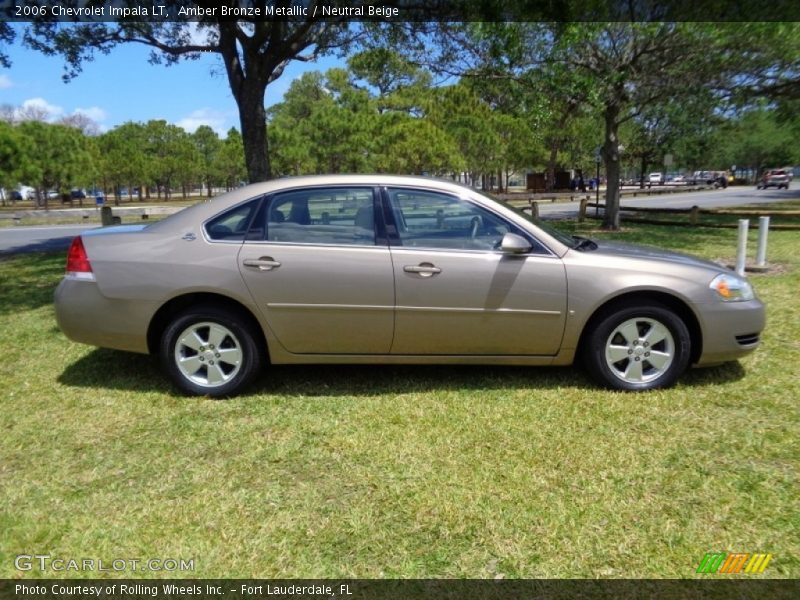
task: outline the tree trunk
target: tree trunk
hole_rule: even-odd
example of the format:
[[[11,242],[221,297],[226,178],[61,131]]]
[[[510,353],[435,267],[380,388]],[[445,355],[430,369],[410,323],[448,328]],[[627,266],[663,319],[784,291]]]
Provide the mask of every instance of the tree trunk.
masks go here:
[[[615,105],[606,106],[605,115],[605,138],[602,151],[606,167],[607,184],[606,193],[606,203],[603,224],[603,228],[617,231],[620,227],[620,216],[619,212],[620,200],[619,180],[620,170],[618,127],[619,108]]]
[[[271,176],[267,134],[266,113],[264,106],[264,99],[266,87],[249,81],[243,86],[243,91],[237,102],[239,111],[245,160],[249,183],[253,183],[270,180]]]
[[[645,186],[645,178],[648,164],[646,156],[642,156],[640,164],[640,189],[643,189]],[[649,178],[648,181],[649,183]]]
[[[553,191],[555,188],[555,176],[556,162],[560,146],[559,142],[554,142],[550,149],[550,154],[547,166],[545,185],[546,191]]]

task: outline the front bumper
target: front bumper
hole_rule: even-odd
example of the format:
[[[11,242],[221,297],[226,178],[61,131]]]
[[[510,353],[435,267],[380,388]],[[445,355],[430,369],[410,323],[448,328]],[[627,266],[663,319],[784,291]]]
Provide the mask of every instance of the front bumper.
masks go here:
[[[760,336],[766,324],[765,305],[758,298],[744,302],[721,302],[707,303],[696,306],[703,334],[702,353],[696,365],[700,366],[709,365],[735,360],[750,353],[760,345]]]

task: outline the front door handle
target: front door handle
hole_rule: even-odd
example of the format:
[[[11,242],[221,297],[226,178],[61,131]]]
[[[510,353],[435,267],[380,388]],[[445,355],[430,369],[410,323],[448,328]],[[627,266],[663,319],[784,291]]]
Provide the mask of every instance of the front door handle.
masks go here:
[[[245,259],[243,262],[244,266],[257,268],[261,271],[268,271],[280,267],[281,263],[268,256],[264,256],[257,259]]]
[[[430,263],[424,262],[417,265],[408,265],[403,267],[404,271],[410,273],[416,273],[423,277],[431,277],[437,274],[441,273],[441,269],[437,267]]]

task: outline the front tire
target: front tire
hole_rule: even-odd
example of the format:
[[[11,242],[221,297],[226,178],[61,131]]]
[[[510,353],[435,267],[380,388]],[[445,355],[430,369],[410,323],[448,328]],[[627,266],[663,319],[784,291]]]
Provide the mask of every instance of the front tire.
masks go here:
[[[645,306],[622,305],[606,311],[593,326],[587,337],[584,352],[584,362],[592,377],[601,384],[612,389],[641,391],[672,386],[688,366],[691,350],[691,341],[689,331],[681,318],[665,306],[653,303]]]
[[[252,333],[253,325],[239,314],[224,308],[208,305],[189,309],[179,314],[163,332],[160,347],[160,356],[163,367],[175,385],[185,394],[221,398],[235,396],[245,389],[259,373],[264,363],[263,353]]]

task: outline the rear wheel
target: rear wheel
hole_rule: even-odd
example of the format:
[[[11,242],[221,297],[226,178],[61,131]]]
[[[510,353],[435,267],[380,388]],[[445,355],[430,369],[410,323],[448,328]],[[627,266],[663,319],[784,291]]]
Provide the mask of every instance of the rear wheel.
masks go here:
[[[252,325],[235,312],[213,306],[200,306],[180,313],[166,329],[161,340],[160,355],[163,366],[176,386],[186,394],[216,397],[227,397],[237,395],[251,383],[263,366],[263,355],[255,338],[250,332]]]
[[[621,306],[609,311],[596,323],[586,339],[587,343],[584,352],[585,363],[591,375],[600,383],[611,388],[627,390],[646,390],[672,386],[688,366],[691,345],[689,332],[683,321],[671,310],[661,305],[653,304],[646,306]]]

